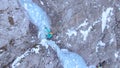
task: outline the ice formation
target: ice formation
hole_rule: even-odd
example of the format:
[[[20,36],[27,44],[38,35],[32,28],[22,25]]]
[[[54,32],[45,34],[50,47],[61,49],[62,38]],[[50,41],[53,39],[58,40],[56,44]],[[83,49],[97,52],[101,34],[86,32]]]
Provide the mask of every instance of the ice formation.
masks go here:
[[[50,33],[50,22],[49,18],[44,10],[37,5],[31,0],[19,0],[20,5],[26,10],[31,21],[34,25],[38,27],[39,31],[38,37],[41,39],[46,39],[46,35],[47,35],[49,31]]]
[[[70,52],[67,50],[61,50],[58,46],[54,41],[51,40],[47,42],[49,46],[50,45],[53,49],[54,50],[57,52],[57,55],[61,62],[64,68],[87,68],[86,64],[82,57],[75,53],[71,52]]]
[[[60,49],[56,43],[55,45],[55,42],[51,40],[47,40],[46,37],[48,31],[46,31],[46,29],[50,31],[50,22],[48,17],[45,11],[41,10],[43,9],[41,8],[34,3],[33,4],[32,0],[19,0],[21,6],[25,8],[26,12],[27,12],[30,19],[35,26],[38,27],[39,31],[39,35],[38,35],[40,40],[42,40],[41,43],[42,44],[47,46],[48,48],[48,45],[53,48],[53,51],[54,49],[57,53],[57,55],[61,62],[64,68],[87,68],[86,64],[82,57],[75,53],[63,50]]]

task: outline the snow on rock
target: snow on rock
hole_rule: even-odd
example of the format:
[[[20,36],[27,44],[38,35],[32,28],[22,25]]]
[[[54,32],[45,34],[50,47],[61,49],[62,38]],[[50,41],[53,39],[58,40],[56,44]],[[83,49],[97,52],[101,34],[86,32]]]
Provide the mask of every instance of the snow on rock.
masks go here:
[[[85,20],[84,21],[84,22],[77,27],[76,30],[77,30],[84,26],[88,25],[87,19]]]
[[[41,44],[43,45],[41,46],[45,46],[47,50],[48,46],[47,41],[47,39],[42,39],[40,43]]]
[[[28,56],[30,51],[28,49],[25,53],[20,56],[16,58],[12,64],[12,68],[16,68],[20,63],[20,62],[24,57]]]
[[[114,38],[112,38],[109,43],[112,44],[114,42]]]
[[[100,46],[104,47],[106,44],[100,40],[97,44],[96,47],[96,51],[97,53]]]
[[[40,48],[41,47],[37,46],[36,47],[31,49],[31,52],[33,52],[37,54],[39,53]]]
[[[72,29],[68,29],[66,34],[70,37],[69,38],[73,35],[76,36],[77,35],[77,31]]]
[[[80,30],[80,32],[81,32],[83,36],[83,40],[85,41],[87,39],[88,35],[92,28],[91,26],[88,28],[88,30],[83,31],[85,30]]]
[[[103,43],[105,42],[99,41],[97,45],[101,46],[105,46],[107,44]]]
[[[115,58],[118,58],[119,57],[118,53],[119,55],[119,52],[117,52],[114,54]]]
[[[87,39],[88,35],[92,28],[93,25],[94,27],[99,21],[100,23],[100,20],[96,20],[98,21],[93,22],[92,26],[89,26],[90,27],[86,30],[80,30],[80,31],[83,36],[83,40],[85,41]],[[87,19],[85,20],[84,21],[84,22],[77,27],[76,30],[80,29],[82,27],[86,27],[84,26],[88,25]]]
[[[29,49],[23,54],[15,59],[13,63],[12,64],[12,68],[15,68],[20,65],[20,61],[31,53],[35,53],[38,54],[40,49],[38,44],[35,48]]]
[[[109,23],[110,21],[110,17],[108,17],[112,15],[111,11],[112,13],[113,9],[114,8],[110,7],[106,9],[107,10],[103,12],[102,15],[102,33],[106,27],[108,21]]]

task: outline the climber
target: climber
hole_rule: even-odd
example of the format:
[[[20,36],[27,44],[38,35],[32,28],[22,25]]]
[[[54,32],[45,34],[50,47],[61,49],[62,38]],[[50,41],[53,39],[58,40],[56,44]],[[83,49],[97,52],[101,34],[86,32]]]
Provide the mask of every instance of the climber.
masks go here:
[[[47,39],[51,39],[53,36],[53,34],[51,30],[50,32],[50,28],[49,30],[47,27],[45,27],[47,35],[46,36]]]

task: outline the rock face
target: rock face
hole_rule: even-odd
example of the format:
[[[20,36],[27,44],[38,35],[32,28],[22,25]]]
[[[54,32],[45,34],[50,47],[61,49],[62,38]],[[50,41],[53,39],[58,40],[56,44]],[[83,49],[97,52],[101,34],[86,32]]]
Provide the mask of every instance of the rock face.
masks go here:
[[[37,0],[33,0],[34,2],[40,6],[46,11],[50,18],[52,23],[52,30],[54,34],[53,38],[59,46],[61,48],[65,48],[71,51],[81,55],[85,60],[85,63],[86,61],[88,67],[95,67],[100,65],[104,68],[120,68],[120,16],[120,0],[90,0],[92,1],[86,0]],[[15,60],[20,57],[23,57],[16,63],[15,68],[62,68],[61,64],[57,57],[55,52],[49,47],[47,51],[43,46],[38,46],[39,41],[37,37],[37,30],[38,30],[34,25],[30,23],[26,14],[19,4],[17,0],[1,0],[0,3],[1,4],[0,9],[0,68],[11,68]],[[28,55],[23,55],[26,54]]]

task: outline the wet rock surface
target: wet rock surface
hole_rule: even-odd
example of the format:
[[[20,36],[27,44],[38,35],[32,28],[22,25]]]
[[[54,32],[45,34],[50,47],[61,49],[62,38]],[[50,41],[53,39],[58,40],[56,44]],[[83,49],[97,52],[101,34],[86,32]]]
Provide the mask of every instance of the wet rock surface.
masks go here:
[[[88,67],[95,67],[100,65],[104,68],[120,68],[120,0],[90,0],[92,1],[86,0],[75,0],[77,1],[71,0],[33,0],[34,2],[40,6],[46,11],[50,18],[52,23],[52,31],[54,35],[52,39],[56,41],[60,48],[65,49],[67,49],[80,55],[84,58],[86,62]],[[26,56],[19,61],[20,62],[16,64],[16,68],[62,68],[62,66],[55,52],[49,47],[46,51],[45,47],[41,46],[37,47],[37,44],[38,46],[40,41],[37,37],[37,30],[38,30],[30,21],[27,16],[27,14],[24,10],[19,4],[17,0],[1,0],[0,2],[1,6],[0,7],[0,68],[12,68],[12,65],[15,60],[22,55],[27,51],[29,51]],[[38,49],[39,54],[38,52],[37,54],[34,49]]]

